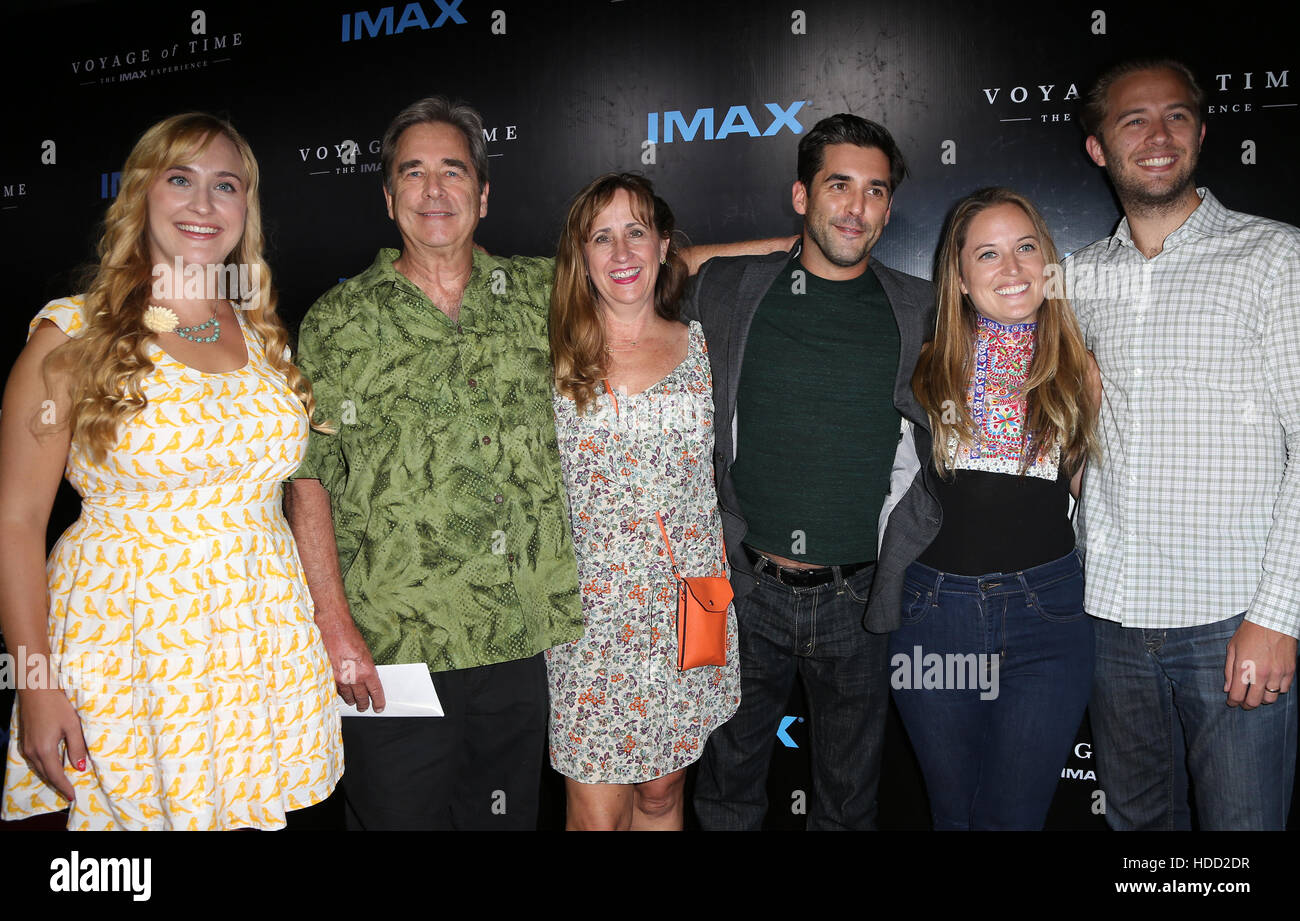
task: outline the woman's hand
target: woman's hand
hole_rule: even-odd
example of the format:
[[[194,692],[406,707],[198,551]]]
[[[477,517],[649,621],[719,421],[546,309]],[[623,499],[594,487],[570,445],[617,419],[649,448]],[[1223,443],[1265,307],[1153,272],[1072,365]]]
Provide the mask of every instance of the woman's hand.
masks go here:
[[[19,751],[39,777],[70,801],[76,800],[74,788],[64,772],[64,761],[78,771],[85,771],[88,766],[88,753],[78,715],[61,689],[30,689],[19,691],[19,722],[18,727]]]
[[[11,369],[0,414],[0,545],[6,549],[0,556],[0,627],[8,649],[46,666],[50,663],[49,616],[45,564],[47,529],[54,500],[68,455],[71,435],[68,423],[69,399],[62,379],[46,380],[43,363],[52,350],[69,340],[48,318],[40,323]],[[36,773],[71,802],[75,793],[62,767],[65,751],[70,764],[85,770],[87,754],[78,717],[62,689],[19,689],[19,749]]]

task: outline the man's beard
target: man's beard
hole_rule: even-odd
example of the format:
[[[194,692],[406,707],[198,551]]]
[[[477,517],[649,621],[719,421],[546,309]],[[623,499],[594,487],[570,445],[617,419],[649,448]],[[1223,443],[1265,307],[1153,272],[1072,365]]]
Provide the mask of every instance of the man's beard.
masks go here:
[[[861,264],[867,257],[875,236],[872,232],[872,228],[865,222],[859,222],[864,233],[858,244],[838,239],[834,236],[835,232],[829,220],[819,216],[817,220],[805,224],[808,234],[828,261],[834,265],[843,268],[849,268]]]
[[[1152,189],[1150,183],[1142,181],[1135,173],[1137,166],[1123,170],[1107,168],[1108,174],[1126,211],[1132,211],[1144,214],[1160,214],[1174,209],[1186,195],[1188,190],[1195,188],[1194,174],[1197,163],[1197,158],[1194,152],[1181,158],[1184,169],[1173,177],[1169,187]],[[1110,155],[1103,145],[1103,151],[1106,155],[1108,163],[1115,162]]]

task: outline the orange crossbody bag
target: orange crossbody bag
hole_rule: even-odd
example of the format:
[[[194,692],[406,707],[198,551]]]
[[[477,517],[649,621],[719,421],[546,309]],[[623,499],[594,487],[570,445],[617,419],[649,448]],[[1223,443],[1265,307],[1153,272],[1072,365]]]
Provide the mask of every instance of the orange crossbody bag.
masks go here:
[[[728,607],[735,595],[728,578],[713,576],[684,577],[678,569],[660,512],[656,511],[656,516],[678,587],[677,633],[678,645],[677,667],[680,671],[705,666],[721,666],[726,664],[727,618]],[[605,385],[617,415],[619,411],[617,398],[606,379]]]
[[[712,576],[685,577],[678,570],[661,516],[657,511],[656,516],[678,586],[677,634],[678,642],[678,670],[684,670],[704,666],[721,666],[726,664],[727,616],[728,607],[735,594],[728,578]]]

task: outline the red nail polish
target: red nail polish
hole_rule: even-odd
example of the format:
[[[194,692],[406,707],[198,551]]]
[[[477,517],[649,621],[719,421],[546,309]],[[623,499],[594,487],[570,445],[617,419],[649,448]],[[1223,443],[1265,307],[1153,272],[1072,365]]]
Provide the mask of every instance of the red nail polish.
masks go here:
[[[87,758],[83,757],[76,762],[74,766],[78,772],[82,772],[86,769],[86,759]]]

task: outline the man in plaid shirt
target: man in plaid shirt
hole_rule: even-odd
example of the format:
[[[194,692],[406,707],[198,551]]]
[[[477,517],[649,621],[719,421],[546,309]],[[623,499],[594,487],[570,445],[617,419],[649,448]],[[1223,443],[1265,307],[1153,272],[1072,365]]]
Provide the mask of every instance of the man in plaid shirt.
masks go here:
[[[1066,263],[1069,294],[1103,377],[1102,458],[1086,474],[1079,525],[1087,570],[1086,609],[1096,617],[1096,674],[1090,712],[1108,822],[1115,829],[1190,829],[1189,778],[1202,829],[1281,829],[1286,827],[1295,769],[1297,709],[1292,689],[1300,630],[1300,229],[1226,208],[1192,179],[1204,133],[1203,95],[1188,67],[1173,61],[1140,61],[1110,69],[1090,92],[1083,114],[1089,156],[1107,170],[1126,214],[1114,234],[1075,253]]]

